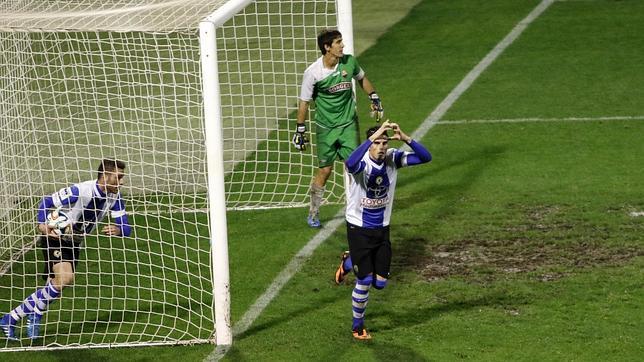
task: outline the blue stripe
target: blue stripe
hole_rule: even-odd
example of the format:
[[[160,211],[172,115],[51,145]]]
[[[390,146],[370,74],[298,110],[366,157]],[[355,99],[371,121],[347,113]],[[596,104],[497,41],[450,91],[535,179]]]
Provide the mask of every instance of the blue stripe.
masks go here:
[[[104,206],[106,199],[101,197],[95,196],[85,207],[83,212],[82,221],[82,225],[76,224],[84,228],[83,232],[86,234],[90,233],[93,229],[97,221],[99,215]]]
[[[365,290],[354,289],[353,292],[358,294],[365,295],[363,294],[368,294],[368,290],[369,289]]]
[[[396,150],[394,152],[394,161],[397,169],[402,167],[402,157],[404,154],[403,152]]]
[[[383,227],[384,219],[385,207],[377,209],[363,209],[362,217],[363,223],[362,227],[366,228],[370,228]]]

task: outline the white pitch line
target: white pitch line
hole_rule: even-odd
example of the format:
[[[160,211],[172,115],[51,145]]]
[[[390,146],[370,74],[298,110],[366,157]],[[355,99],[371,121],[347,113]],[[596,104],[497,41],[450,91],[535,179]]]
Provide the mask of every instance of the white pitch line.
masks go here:
[[[267,289],[246,312],[239,322],[235,323],[233,330],[233,336],[237,336],[245,332],[252,324],[268,305],[277,295],[288,281],[298,272],[306,260],[310,257],[317,247],[329,238],[332,234],[344,221],[344,216],[345,210],[343,207],[329,222],[325,223],[321,230],[301,249],[273,281]],[[229,349],[227,348],[216,348],[204,361],[217,361],[221,359]]]
[[[554,118],[540,118],[536,117],[528,118],[504,119],[487,119],[465,120],[441,120],[437,125],[455,125],[477,123],[512,123],[545,122],[581,122],[604,121],[620,121],[624,120],[629,121],[633,120],[638,121],[644,120],[644,116],[606,116],[602,117],[576,117]]]
[[[554,0],[543,0],[526,18],[519,22],[511,32],[477,65],[437,107],[425,120],[416,131],[412,134],[412,138],[421,139],[440,119],[453,104],[471,85],[476,79],[521,33],[527,26],[550,6]],[[281,289],[300,268],[317,247],[327,239],[344,220],[344,208],[317,234],[304,246],[272,283],[265,292],[235,325],[233,329],[233,336],[238,335],[246,331],[263,310],[278,293]],[[222,358],[229,348],[217,348],[204,360],[208,361],[216,361]]]
[[[644,211],[640,211],[636,212],[632,212],[631,211],[630,216],[635,217],[637,217],[644,216]]]
[[[555,0],[543,0],[530,14],[516,25],[509,34],[488,53],[465,77],[435,109],[424,121],[411,137],[415,139],[422,139],[433,126],[438,123],[447,111],[456,101],[503,51],[518,38],[518,37],[527,27],[531,23],[547,9]]]

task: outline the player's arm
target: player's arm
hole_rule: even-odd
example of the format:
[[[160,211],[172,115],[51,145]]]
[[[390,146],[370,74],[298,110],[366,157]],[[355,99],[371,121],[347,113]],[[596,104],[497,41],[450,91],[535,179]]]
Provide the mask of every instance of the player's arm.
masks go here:
[[[395,159],[397,167],[402,167],[403,165],[410,166],[426,163],[432,161],[432,155],[422,144],[414,140],[410,137],[401,129],[399,125],[395,123],[391,123],[391,127],[395,134],[389,139],[403,141],[412,149],[412,153],[400,153]],[[405,158],[405,162],[403,164],[403,157]]]
[[[129,224],[128,217],[125,206],[124,200],[119,196],[118,200],[117,200],[111,209],[111,215],[114,220],[114,224],[105,225],[102,230],[105,235],[121,236],[125,237],[130,236],[132,228]]]
[[[297,150],[302,151],[306,150],[307,144],[310,142],[306,133],[307,131],[305,122],[307,113],[308,112],[309,102],[304,100],[300,100],[298,108],[297,117],[296,128],[292,138],[292,142],[294,146]]]
[[[306,122],[310,102],[313,98],[314,88],[314,82],[315,82],[311,73],[307,71],[304,73],[299,100],[296,123],[296,128],[292,138],[292,142],[295,148],[300,151],[306,150],[309,140],[307,135]]]
[[[364,91],[365,93],[370,94],[376,92],[375,88],[373,85],[366,76],[365,74],[361,79],[357,79],[357,81],[360,86]]]
[[[53,228],[49,228],[46,224],[46,218],[48,210],[54,206],[53,197],[49,195],[44,197],[43,198],[38,207],[37,219],[38,223],[38,229],[41,234],[45,235],[49,234]]]
[[[309,101],[303,100],[300,99],[299,102],[296,122],[298,126],[300,125],[304,125],[307,117],[309,106]]]
[[[77,186],[66,187],[51,195],[44,196],[39,205],[37,214],[38,230],[43,234],[49,234],[52,229],[46,225],[46,220],[49,209],[64,206],[71,206],[78,200],[80,191]]]
[[[371,109],[370,115],[374,118],[379,122],[383,118],[384,114],[384,110],[380,98],[376,92],[375,88],[373,85],[365,75],[361,79],[357,79],[359,85],[369,96],[371,103],[370,107]]]
[[[370,147],[373,142],[371,139],[367,139],[351,153],[349,157],[345,160],[345,164],[349,173],[354,174],[358,173],[364,169],[365,163],[361,160],[368,151]]]

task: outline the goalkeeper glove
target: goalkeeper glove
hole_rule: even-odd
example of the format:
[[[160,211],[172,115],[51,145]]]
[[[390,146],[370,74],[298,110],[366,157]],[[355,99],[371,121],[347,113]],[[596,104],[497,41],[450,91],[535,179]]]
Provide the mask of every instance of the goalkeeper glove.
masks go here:
[[[372,103],[371,106],[371,110],[370,115],[372,118],[376,118],[377,123],[378,122],[383,118],[384,112],[381,101],[377,93],[374,91],[369,94],[369,97]]]
[[[308,138],[306,134],[306,125],[304,124],[297,124],[296,131],[297,132],[293,135],[292,142],[297,150],[303,151],[306,150],[306,146],[309,142]]]

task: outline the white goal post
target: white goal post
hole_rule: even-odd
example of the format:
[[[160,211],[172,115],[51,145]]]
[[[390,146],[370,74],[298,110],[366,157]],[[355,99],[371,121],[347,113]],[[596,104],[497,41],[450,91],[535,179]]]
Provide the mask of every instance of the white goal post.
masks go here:
[[[43,266],[42,247],[36,243],[36,211],[41,198],[71,184],[96,178],[96,168],[102,158],[117,158],[127,163],[123,193],[133,229],[131,237],[121,238],[92,235],[86,238],[75,274],[75,285],[66,289],[44,316],[39,340],[26,339],[24,320],[15,328],[19,341],[0,340],[0,351],[70,348],[96,348],[205,343],[232,344],[226,210],[305,206],[310,179],[316,167],[313,154],[292,152],[290,141],[303,70],[320,56],[315,37],[322,28],[337,27],[343,34],[347,54],[352,52],[351,0],[62,0],[42,1],[6,0],[0,7],[0,210],[0,317],[44,285],[40,272]],[[327,203],[343,200],[343,177],[337,170],[327,185]]]

